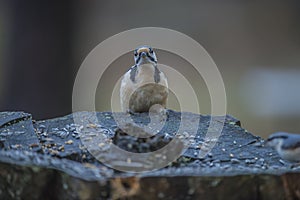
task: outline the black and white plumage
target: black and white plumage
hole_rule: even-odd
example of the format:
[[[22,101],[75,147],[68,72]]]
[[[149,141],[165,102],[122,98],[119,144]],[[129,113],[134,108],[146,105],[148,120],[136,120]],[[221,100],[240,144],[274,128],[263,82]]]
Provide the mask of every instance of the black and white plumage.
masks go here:
[[[271,146],[275,148],[280,157],[286,160],[293,162],[299,162],[300,160],[300,135],[298,134],[294,134],[283,132],[278,132],[270,135],[265,143],[269,146]]]
[[[122,78],[120,90],[121,109],[125,112],[148,112],[153,105],[158,105],[165,109],[168,95],[168,86],[167,79],[163,72],[160,71],[157,66],[157,59],[155,53],[151,47],[147,46],[143,46],[134,50],[134,55],[135,65],[130,68],[124,75]]]

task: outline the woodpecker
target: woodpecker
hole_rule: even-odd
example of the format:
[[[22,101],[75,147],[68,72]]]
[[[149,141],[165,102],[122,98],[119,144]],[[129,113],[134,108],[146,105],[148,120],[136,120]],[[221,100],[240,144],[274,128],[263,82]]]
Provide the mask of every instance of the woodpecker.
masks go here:
[[[271,146],[275,148],[280,157],[286,160],[293,162],[299,162],[300,160],[300,135],[298,134],[294,134],[283,132],[278,132],[270,135],[265,143],[269,146]]]
[[[167,79],[164,73],[159,70],[157,66],[157,61],[156,54],[150,46],[141,46],[134,50],[134,57],[135,65],[130,68],[123,76],[121,82],[120,90],[120,94],[121,108],[123,112],[135,113],[138,112],[150,112],[153,108],[155,112],[160,112],[165,110],[168,94],[168,86]]]

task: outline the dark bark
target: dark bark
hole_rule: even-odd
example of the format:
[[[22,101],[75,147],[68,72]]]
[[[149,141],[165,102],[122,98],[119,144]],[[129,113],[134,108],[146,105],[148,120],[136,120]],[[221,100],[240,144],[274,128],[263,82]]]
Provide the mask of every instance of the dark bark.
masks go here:
[[[127,133],[142,130],[132,127],[128,127],[121,132],[117,127],[111,113],[97,113],[99,124],[86,123],[88,132],[78,137],[73,115],[42,121],[33,121],[30,114],[5,112],[0,113],[0,141],[2,145],[0,152],[0,199],[154,199],[273,199],[295,199],[300,198],[299,194],[300,188],[299,182],[300,174],[300,168],[291,168],[291,164],[282,162],[274,150],[263,145],[263,140],[240,127],[240,122],[227,115],[222,133],[212,151],[203,158],[196,158],[195,153],[200,151],[199,147],[203,144],[203,138],[210,121],[210,116],[202,116],[198,129],[195,144],[190,146],[184,154],[165,168],[150,172],[137,174],[122,172],[112,169],[95,159],[83,145],[85,139],[91,137],[96,141],[98,141],[95,135],[101,129],[117,145],[121,148],[134,152],[148,152],[149,148],[140,149],[139,146],[147,142],[150,148],[158,147],[173,138],[178,126],[181,113],[168,110],[168,119],[162,131],[155,137],[148,139],[136,139]],[[136,124],[149,124],[149,116],[145,113],[132,115]],[[83,112],[79,114],[80,119],[91,119],[91,113]],[[191,122],[200,115],[188,114]],[[124,162],[124,157],[115,155],[120,162]],[[127,114],[116,113],[122,120]],[[168,140],[162,136],[168,132]],[[135,164],[126,162],[127,166]],[[191,124],[185,124],[189,129]],[[214,122],[219,123],[218,119]]]

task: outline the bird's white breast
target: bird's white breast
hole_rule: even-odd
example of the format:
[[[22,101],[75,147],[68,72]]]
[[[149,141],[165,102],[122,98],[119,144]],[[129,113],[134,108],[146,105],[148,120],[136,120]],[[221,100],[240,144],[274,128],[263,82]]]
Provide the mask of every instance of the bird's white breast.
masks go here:
[[[283,159],[291,161],[296,162],[300,161],[300,148],[297,148],[292,150],[286,149],[277,149],[278,153]]]
[[[130,110],[134,112],[147,112],[153,104],[160,104],[165,108],[168,94],[168,87],[167,80],[164,74],[160,71],[160,82],[155,84],[154,77],[155,71],[155,67],[151,64],[142,64],[144,65],[138,66],[135,78],[135,83],[130,78],[130,70],[124,75],[121,84],[120,92],[121,102],[121,107],[124,112]]]

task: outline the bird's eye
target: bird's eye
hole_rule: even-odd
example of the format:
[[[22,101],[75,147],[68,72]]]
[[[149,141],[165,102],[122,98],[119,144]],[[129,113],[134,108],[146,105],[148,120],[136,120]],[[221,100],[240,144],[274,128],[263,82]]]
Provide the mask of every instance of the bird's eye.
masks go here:
[[[149,51],[149,53],[153,54],[151,53],[153,53],[153,49],[150,48]]]
[[[134,55],[135,56],[139,55],[138,54],[135,50]]]

